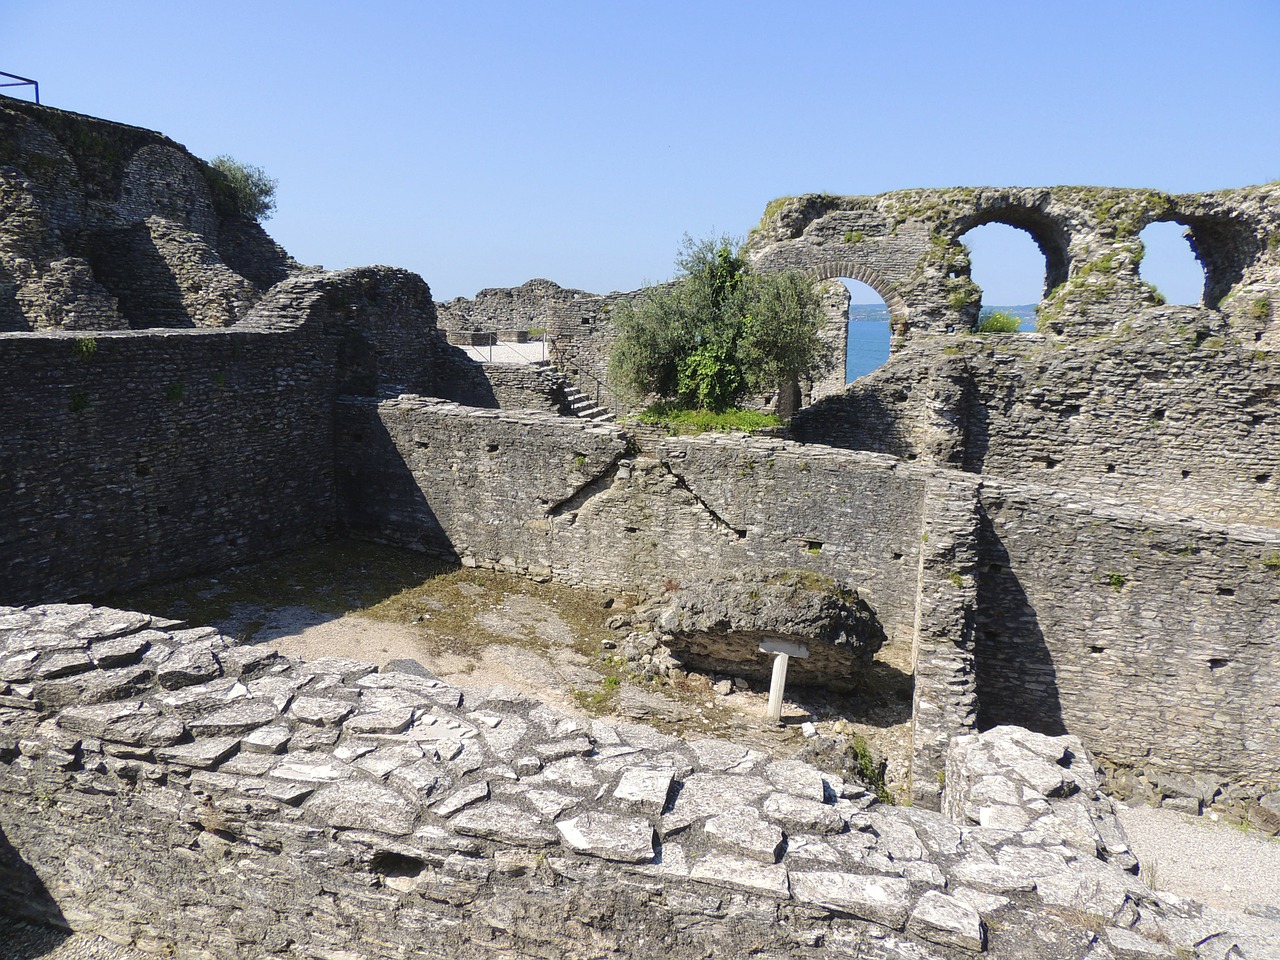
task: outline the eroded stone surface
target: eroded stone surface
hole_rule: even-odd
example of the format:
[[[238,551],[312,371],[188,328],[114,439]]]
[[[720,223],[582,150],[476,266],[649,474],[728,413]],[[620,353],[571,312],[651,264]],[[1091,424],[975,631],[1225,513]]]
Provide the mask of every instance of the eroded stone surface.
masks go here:
[[[211,918],[222,908],[258,918],[246,934],[258,956],[277,956],[318,933],[342,949],[392,958],[376,944],[416,939],[453,955],[520,956],[529,936],[575,950],[583,917],[594,918],[585,937],[622,957],[649,952],[654,929],[673,939],[672,957],[757,950],[814,960],[799,944],[882,945],[884,958],[986,954],[1021,959],[1030,936],[1066,960],[1082,960],[1093,947],[1065,917],[1088,916],[1119,931],[1106,941],[1114,956],[1146,956],[1151,930],[1178,944],[1199,935],[1193,907],[1162,898],[1112,861],[1124,835],[1096,841],[1090,827],[1105,810],[1083,770],[1068,762],[1060,741],[1005,729],[957,744],[955,762],[956,823],[928,810],[887,808],[859,789],[798,763],[779,764],[722,740],[685,743],[633,724],[580,723],[523,698],[499,695],[473,705],[427,677],[374,673],[345,660],[305,668],[284,659],[237,658],[225,641],[195,630],[186,640],[204,650],[221,643],[217,675],[169,690],[144,668],[133,699],[101,704],[45,703],[5,711],[13,746],[0,768],[0,827],[13,847],[36,864],[77,924],[139,944],[160,943],[146,917],[171,914],[204,918],[183,935],[218,959],[237,953]],[[22,663],[21,652],[77,649],[72,631],[93,609],[51,607],[38,611],[0,610],[0,662]],[[1035,816],[1023,831],[984,827],[969,814],[1013,798]],[[49,680],[70,695],[124,669],[92,668]],[[155,630],[156,664],[181,656],[182,637]],[[378,918],[378,938],[358,933],[351,918]],[[1225,955],[1231,935],[1215,928],[1203,936]],[[519,732],[513,740],[487,736],[503,729]],[[416,718],[399,733],[406,710]],[[339,904],[331,920],[320,907]]]

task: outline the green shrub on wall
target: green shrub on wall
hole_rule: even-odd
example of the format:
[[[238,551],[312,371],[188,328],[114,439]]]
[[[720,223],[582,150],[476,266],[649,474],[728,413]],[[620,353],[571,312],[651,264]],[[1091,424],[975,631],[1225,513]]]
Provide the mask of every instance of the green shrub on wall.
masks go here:
[[[268,176],[262,168],[254,165],[244,164],[227,155],[218,155],[208,166],[211,173],[209,179],[216,201],[221,201],[224,208],[229,205],[240,214],[256,221],[268,220],[276,208],[275,193],[279,181]]]
[[[1019,331],[1021,322],[1020,318],[1006,311],[995,311],[981,320],[977,327],[977,332],[985,334],[990,333],[1015,333]]]

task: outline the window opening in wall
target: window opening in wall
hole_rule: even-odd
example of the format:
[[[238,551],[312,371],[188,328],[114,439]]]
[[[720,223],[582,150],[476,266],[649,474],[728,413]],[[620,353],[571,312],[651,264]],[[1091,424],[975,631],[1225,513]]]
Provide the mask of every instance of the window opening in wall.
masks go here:
[[[1175,222],[1157,222],[1149,225],[1138,235],[1145,251],[1139,270],[1141,279],[1155,287],[1167,303],[1181,305],[1197,305],[1201,303],[1205,287],[1205,273],[1188,240],[1185,226]]]
[[[871,372],[884,364],[889,357],[890,343],[889,306],[871,286],[859,281],[847,278],[840,278],[849,293],[845,382],[851,382]]]
[[[982,292],[979,324],[996,313],[1010,314],[1019,320],[1018,332],[1034,332],[1036,328],[1036,308],[1045,293],[1046,260],[1035,240],[1026,230],[1003,223],[993,222],[970,229],[959,238],[970,252],[970,277]]]

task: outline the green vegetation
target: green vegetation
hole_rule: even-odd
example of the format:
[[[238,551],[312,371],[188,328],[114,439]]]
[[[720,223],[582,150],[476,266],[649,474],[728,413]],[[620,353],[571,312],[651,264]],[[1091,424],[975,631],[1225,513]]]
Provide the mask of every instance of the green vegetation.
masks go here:
[[[976,302],[978,298],[978,293],[975,286],[970,282],[952,292],[948,297],[948,306],[954,310],[962,310]]]
[[[89,397],[84,391],[73,391],[70,397],[68,406],[71,413],[82,413],[89,405]]]
[[[1247,315],[1250,319],[1259,320],[1266,320],[1270,314],[1270,303],[1269,299],[1265,297],[1254,299],[1247,310]]]
[[[171,402],[176,403],[181,402],[185,394],[185,386],[181,383],[175,382],[166,386],[166,399]]]
[[[1105,581],[1114,591],[1120,592],[1127,583],[1127,577],[1117,572],[1110,572],[1105,575]]]
[[[268,176],[262,168],[254,165],[244,164],[227,155],[219,155],[208,165],[213,175],[209,178],[214,189],[215,199],[228,203],[240,214],[256,221],[268,220],[276,208],[275,193],[279,182]]]
[[[83,336],[75,338],[73,349],[76,356],[83,359],[87,359],[96,353],[98,346],[96,339],[90,336]]]
[[[676,283],[649,289],[641,300],[621,302],[612,313],[619,340],[610,361],[610,376],[621,389],[639,396],[653,395],[684,408],[723,412],[747,395],[776,388],[780,398],[797,396],[799,379],[815,376],[829,364],[829,350],[819,336],[820,314],[818,298],[811,280],[798,272],[758,274],[748,268],[738,243],[725,236],[696,242],[687,237],[676,263],[682,275]]]
[[[860,736],[854,736],[851,745],[855,762],[854,768],[860,779],[873,790],[881,802],[893,803],[887,787],[885,780],[887,762],[884,758],[877,760],[866,740]]]
[[[576,454],[573,460],[573,470],[579,472],[584,472],[587,462],[586,456],[582,454]]]
[[[592,715],[598,715],[609,712],[623,683],[623,678],[620,671],[626,667],[626,661],[619,657],[609,657],[602,663],[607,672],[602,678],[598,689],[591,690],[577,689],[572,692],[572,696],[577,705]]]
[[[1016,333],[1020,328],[1020,318],[1006,311],[995,311],[981,319],[977,327],[977,332],[982,334],[999,333]]]
[[[847,244],[854,244],[861,243],[865,238],[864,234],[860,231],[849,230],[843,236],[843,242]]]
[[[681,435],[711,432],[750,432],[780,426],[782,421],[775,415],[737,408],[730,408],[719,411],[685,408],[674,402],[661,402],[647,408],[636,416],[638,422],[650,425],[664,426],[669,435]]]
[[[1265,569],[1276,573],[1280,573],[1280,553],[1272,553],[1262,559],[1262,564]]]

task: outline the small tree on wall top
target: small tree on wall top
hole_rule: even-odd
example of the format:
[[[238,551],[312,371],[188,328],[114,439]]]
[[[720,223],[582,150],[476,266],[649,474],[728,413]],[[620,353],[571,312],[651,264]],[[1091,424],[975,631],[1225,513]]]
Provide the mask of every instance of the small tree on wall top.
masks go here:
[[[257,221],[268,220],[276,209],[275,192],[279,181],[269,177],[261,167],[242,163],[225,154],[214,158],[209,165],[215,173],[214,184],[215,192],[230,200],[240,214]]]
[[[800,378],[816,375],[829,363],[829,352],[818,336],[820,317],[818,299],[810,281],[799,273],[755,273],[748,268],[737,243],[726,236],[698,241],[686,237],[676,264],[682,274],[673,284],[652,288],[636,301],[623,301],[612,315],[619,336],[609,363],[612,377],[625,389],[639,395],[654,395],[687,406],[723,411],[750,393],[777,388],[780,397],[792,395]]]

